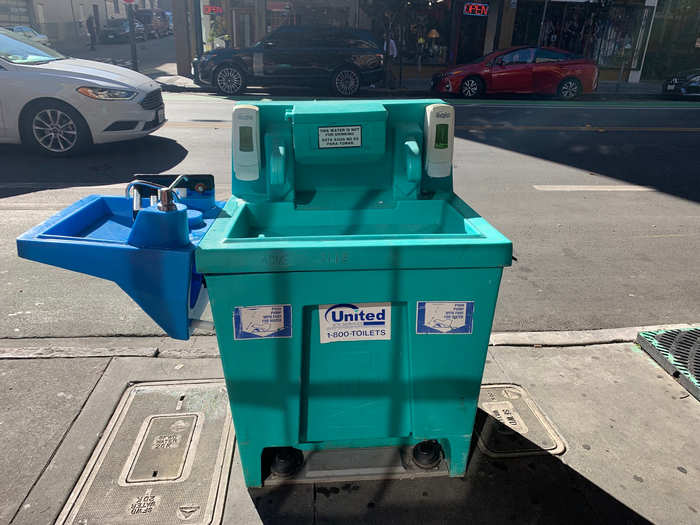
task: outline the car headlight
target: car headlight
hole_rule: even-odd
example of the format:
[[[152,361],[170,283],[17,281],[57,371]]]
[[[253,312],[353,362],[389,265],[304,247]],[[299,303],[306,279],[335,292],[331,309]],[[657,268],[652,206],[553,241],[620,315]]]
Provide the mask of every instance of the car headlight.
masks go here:
[[[76,90],[83,95],[98,100],[130,100],[136,95],[136,91],[125,90],[94,87],[81,87]]]

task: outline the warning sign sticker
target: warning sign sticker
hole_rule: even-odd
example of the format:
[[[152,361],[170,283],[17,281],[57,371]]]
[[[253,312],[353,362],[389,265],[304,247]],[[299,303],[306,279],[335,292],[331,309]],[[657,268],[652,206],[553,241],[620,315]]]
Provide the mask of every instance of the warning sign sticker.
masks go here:
[[[362,147],[362,128],[359,124],[355,126],[345,126],[323,127],[318,127],[318,145],[319,149],[330,148],[339,148]]]
[[[473,326],[474,301],[448,302],[437,302],[419,301],[417,304],[417,319],[416,334],[471,334]]]
[[[328,343],[346,341],[391,340],[391,303],[344,303],[329,305],[319,305],[320,343]]]
[[[235,307],[233,313],[234,340],[244,340],[268,338],[288,338],[292,336],[291,305],[260,305],[262,306]]]

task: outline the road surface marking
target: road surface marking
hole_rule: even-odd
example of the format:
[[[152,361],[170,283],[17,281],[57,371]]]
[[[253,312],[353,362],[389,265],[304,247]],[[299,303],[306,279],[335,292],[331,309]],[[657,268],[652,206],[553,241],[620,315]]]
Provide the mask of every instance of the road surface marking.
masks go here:
[[[520,101],[514,100],[468,101],[451,100],[447,102],[458,108],[460,107],[501,108],[533,108],[556,109],[687,109],[700,109],[695,101],[640,101],[635,103],[634,101],[617,102],[611,101],[589,101],[574,103],[569,102],[543,101],[530,101],[526,100]]]
[[[700,127],[645,127],[623,126],[595,126],[591,125],[577,126],[551,126],[529,125],[461,125],[455,125],[455,130],[478,131],[571,131],[594,132],[681,132],[700,133]]]
[[[643,186],[629,185],[533,185],[533,188],[540,191],[599,191],[618,192],[622,191],[649,192],[657,191],[656,189]]]

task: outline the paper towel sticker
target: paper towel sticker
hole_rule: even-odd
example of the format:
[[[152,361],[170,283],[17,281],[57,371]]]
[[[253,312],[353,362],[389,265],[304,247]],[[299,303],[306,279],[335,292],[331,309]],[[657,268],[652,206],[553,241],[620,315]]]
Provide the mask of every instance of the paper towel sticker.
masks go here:
[[[318,145],[319,149],[330,148],[362,147],[362,127],[358,125],[355,126],[345,126],[323,127],[318,127]]]
[[[346,341],[391,340],[391,303],[346,303],[323,305],[319,305],[320,343],[326,343]]]
[[[448,302],[437,302],[417,301],[417,319],[416,334],[471,334],[473,326],[474,301]]]
[[[234,340],[245,340],[267,338],[288,338],[292,336],[291,305],[259,305],[261,306],[235,307],[233,312]]]

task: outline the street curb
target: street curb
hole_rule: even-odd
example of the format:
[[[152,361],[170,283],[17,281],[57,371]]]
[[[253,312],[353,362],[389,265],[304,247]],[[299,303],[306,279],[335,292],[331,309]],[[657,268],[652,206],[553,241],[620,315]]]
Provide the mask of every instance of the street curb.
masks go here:
[[[489,341],[489,346],[528,346],[557,347],[634,342],[639,332],[685,328],[700,325],[682,324],[668,324],[664,325],[641,326],[621,328],[578,331],[553,331],[531,332],[493,332]]]
[[[186,341],[173,340],[165,336],[105,336],[66,338],[16,338],[0,339],[0,359],[35,359],[58,358],[113,357],[177,358],[181,359],[219,357],[218,343],[215,335],[206,335],[195,335]],[[508,332],[495,332],[490,335],[489,346],[498,347],[509,346],[532,347],[563,347],[635,342],[638,332],[686,328],[700,325],[700,324],[675,324],[629,327],[623,328],[576,331]]]

